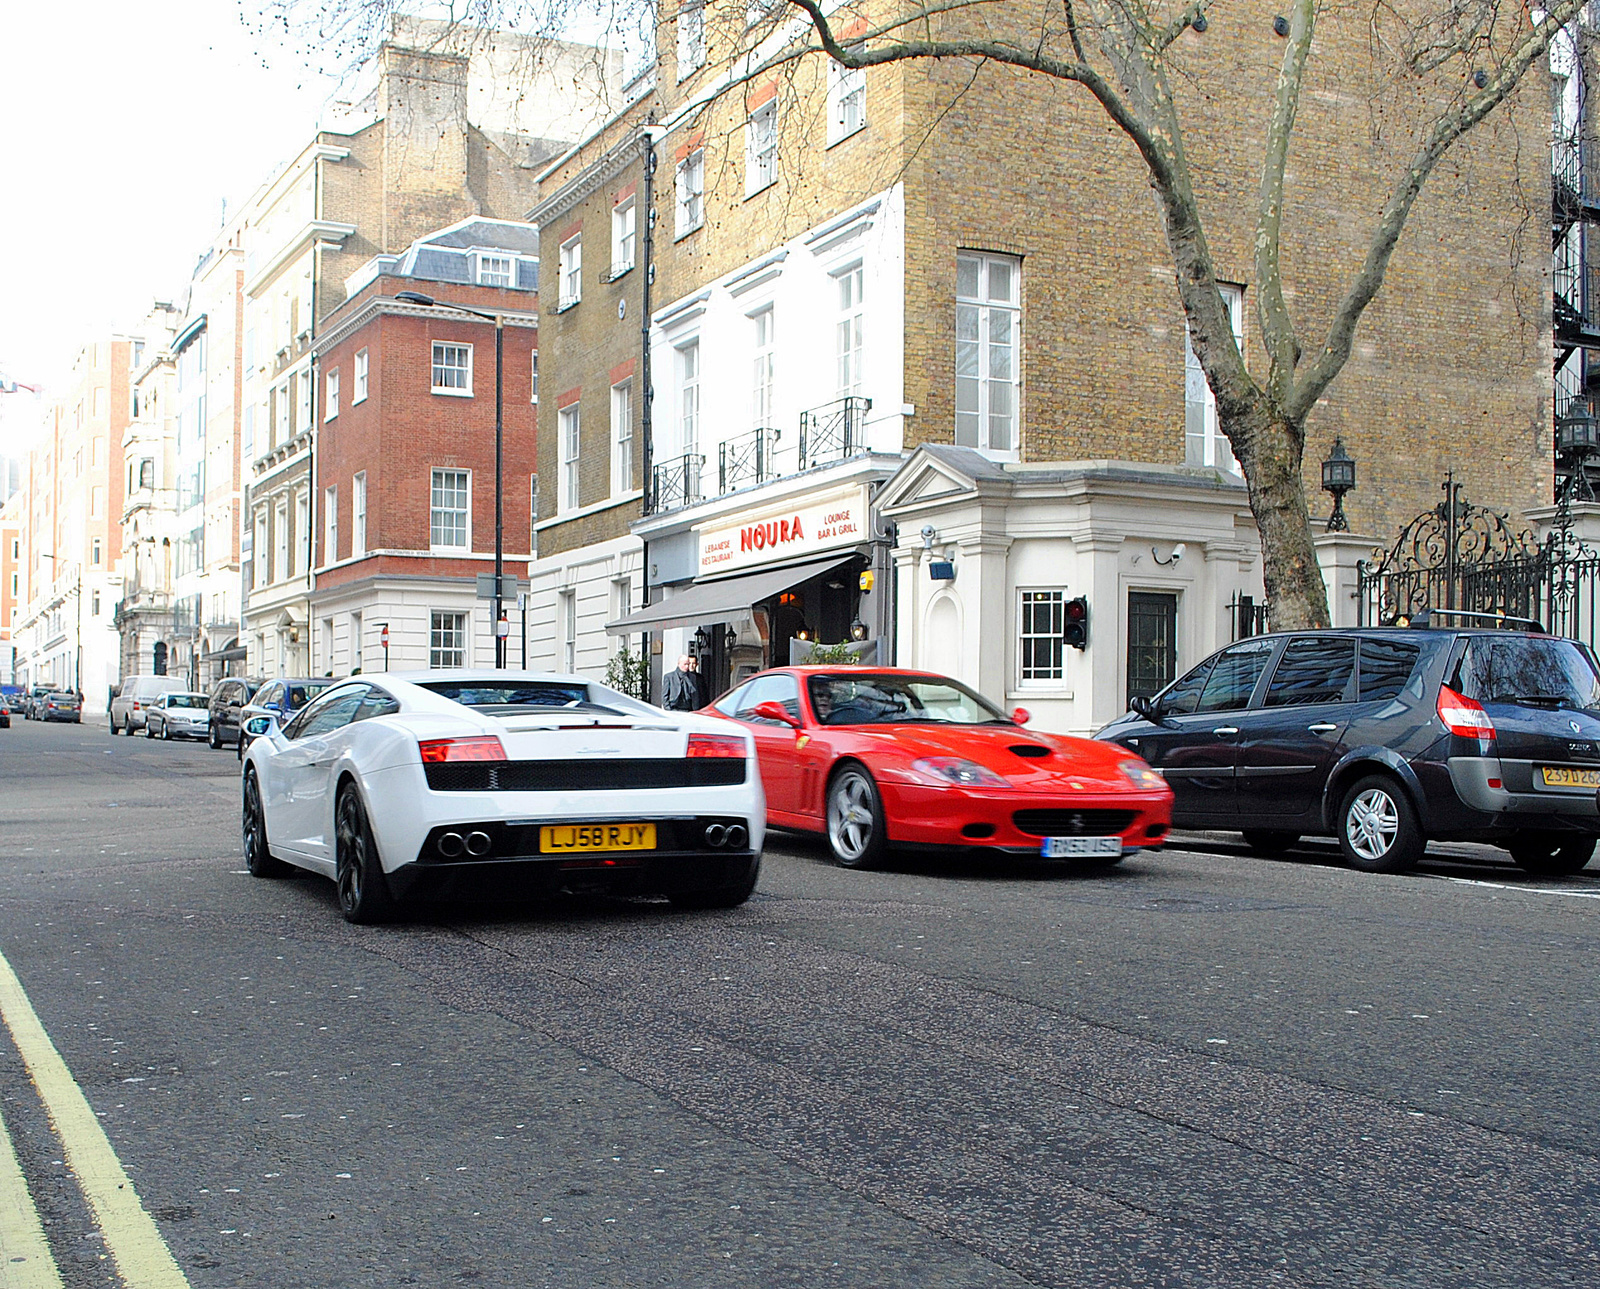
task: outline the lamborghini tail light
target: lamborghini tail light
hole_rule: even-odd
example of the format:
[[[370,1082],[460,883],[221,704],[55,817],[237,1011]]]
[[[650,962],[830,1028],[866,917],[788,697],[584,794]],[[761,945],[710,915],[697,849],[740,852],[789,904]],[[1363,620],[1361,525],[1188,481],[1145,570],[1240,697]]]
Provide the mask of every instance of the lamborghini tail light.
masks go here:
[[[691,758],[706,757],[733,758],[743,759],[746,755],[746,745],[744,739],[736,736],[705,734],[689,734],[686,755]]]
[[[466,737],[419,740],[419,750],[423,764],[434,764],[454,762],[506,761],[507,757],[501,739],[492,735]]]

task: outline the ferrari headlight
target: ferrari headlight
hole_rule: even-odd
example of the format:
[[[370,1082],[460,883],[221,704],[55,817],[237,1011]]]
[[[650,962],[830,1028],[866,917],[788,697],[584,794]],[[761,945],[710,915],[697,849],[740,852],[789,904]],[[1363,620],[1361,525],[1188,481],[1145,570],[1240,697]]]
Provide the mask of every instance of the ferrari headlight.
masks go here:
[[[1008,781],[998,774],[970,760],[950,757],[925,758],[914,762],[913,769],[921,774],[950,785],[1001,788],[1010,787]]]
[[[1136,758],[1121,760],[1119,766],[1124,776],[1136,787],[1142,789],[1155,789],[1165,786],[1164,778],[1143,761]]]

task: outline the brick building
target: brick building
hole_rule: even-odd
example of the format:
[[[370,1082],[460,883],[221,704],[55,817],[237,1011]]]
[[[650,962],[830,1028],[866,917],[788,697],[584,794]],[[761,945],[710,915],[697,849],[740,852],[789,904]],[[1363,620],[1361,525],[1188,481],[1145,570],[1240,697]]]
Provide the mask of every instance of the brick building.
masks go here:
[[[124,499],[120,522],[123,553],[121,594],[113,618],[120,637],[120,676],[173,673],[172,645],[179,639],[174,588],[175,545],[182,540],[179,518],[178,400],[174,397],[177,379],[173,342],[184,316],[175,306],[157,303],[146,320],[142,360],[131,375],[130,418],[123,434]]]
[[[347,280],[377,256],[395,256],[432,231],[467,219],[519,219],[536,197],[535,173],[614,108],[621,58],[580,44],[544,49],[536,81],[519,97],[502,93],[496,77],[520,57],[515,38],[396,19],[394,34],[379,53],[376,89],[335,130],[324,130],[254,195],[242,214],[245,305],[241,435],[248,499],[244,531],[245,645],[251,674],[277,675],[319,670],[311,611],[313,536],[320,528],[314,450],[321,417],[313,352],[324,317],[345,305]]]
[[[850,74],[813,55],[764,84],[733,77],[742,50],[776,51],[797,29],[781,17],[747,27],[742,13],[689,3],[663,13],[655,74],[620,116],[540,177],[542,256],[559,279],[541,330],[544,382],[558,406],[540,422],[539,558],[530,568],[536,613],[554,624],[533,660],[598,672],[621,639],[648,638],[659,659],[691,645],[706,653],[715,688],[793,654],[791,640],[865,633],[885,660],[946,668],[998,697],[1023,697],[1051,728],[1088,729],[1229,638],[1239,597],[1260,597],[1259,545],[1242,484],[1193,357],[1148,176],[1126,139],[1074,88],[990,66],[890,64]],[[1547,498],[1551,413],[1548,266],[1517,233],[1551,184],[1543,153],[1549,98],[1533,85],[1459,148],[1419,204],[1347,367],[1309,420],[1307,488],[1337,434],[1362,465],[1363,487],[1346,501],[1354,531],[1384,536],[1434,501],[1438,478],[1452,466],[1475,500],[1520,513]],[[1319,22],[1319,45],[1292,162],[1283,251],[1289,298],[1312,334],[1361,256],[1380,185],[1403,144],[1363,127],[1361,90],[1371,82],[1363,31],[1333,15]],[[1188,141],[1211,244],[1249,363],[1266,367],[1254,326],[1252,205],[1277,48],[1267,7],[1259,20],[1183,34],[1179,50],[1197,74],[1241,86]],[[1061,648],[1061,611],[1077,594],[1090,595],[1094,622],[1083,654]],[[654,154],[649,340],[641,336],[645,167]],[[648,349],[653,396],[647,433],[638,369]]]
[[[492,572],[495,541],[496,326],[450,306],[460,306],[503,317],[504,497],[505,557],[514,577],[526,567],[536,472],[538,235],[528,225],[473,218],[420,239],[402,255],[377,257],[350,279],[350,299],[323,319],[312,353],[322,380],[322,416],[315,474],[320,522],[315,541],[311,660],[317,674],[443,666],[493,665],[489,602],[476,599],[476,574]],[[434,299],[432,307],[395,298],[404,290]],[[519,663],[514,631],[511,665]]]
[[[130,415],[130,371],[143,361],[144,338],[127,333],[105,335],[80,349],[64,391],[44,409],[43,425],[29,456],[23,491],[25,522],[23,596],[13,633],[19,683],[79,688],[91,704],[101,702],[118,677],[119,640],[113,622],[115,605],[120,596],[121,516],[123,500],[122,440]]]

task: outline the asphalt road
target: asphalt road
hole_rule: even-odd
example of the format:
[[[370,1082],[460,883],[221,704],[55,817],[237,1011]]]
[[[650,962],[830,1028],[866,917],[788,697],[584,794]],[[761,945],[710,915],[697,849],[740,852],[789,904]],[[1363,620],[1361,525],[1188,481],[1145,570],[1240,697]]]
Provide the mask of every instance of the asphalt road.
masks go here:
[[[1527,880],[1492,850],[1436,849],[1417,875],[1389,879],[1344,871],[1327,844],[1263,861],[1223,835],[1190,838],[1104,874],[923,859],[873,874],[840,871],[803,838],[770,844],[757,898],[734,913],[681,913],[659,903],[461,904],[376,930],[344,925],[327,881],[251,879],[238,858],[236,760],[205,748],[109,737],[103,728],[17,724],[0,734],[0,949],[190,1286],[971,1286],[1532,1286],[1600,1284],[1600,1063],[1596,1062],[1600,873],[1561,883]],[[113,1253],[10,1034],[0,1036],[0,1110],[65,1286],[119,1285]],[[0,1286],[20,1285],[23,1264],[0,1258]]]

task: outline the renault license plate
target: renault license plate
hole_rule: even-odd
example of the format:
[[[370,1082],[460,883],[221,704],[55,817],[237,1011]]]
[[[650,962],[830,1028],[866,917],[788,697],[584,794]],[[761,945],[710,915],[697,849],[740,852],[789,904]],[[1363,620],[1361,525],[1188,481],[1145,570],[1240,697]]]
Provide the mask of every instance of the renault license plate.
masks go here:
[[[1600,770],[1579,769],[1568,767],[1541,767],[1542,781],[1547,786],[1595,789],[1600,788]]]
[[[596,823],[546,826],[540,828],[540,852],[557,853],[652,850],[656,848],[656,825],[652,823]]]
[[[1043,840],[1042,857],[1052,858],[1081,856],[1120,856],[1123,850],[1122,839],[1117,836],[1101,837],[1048,837]]]

